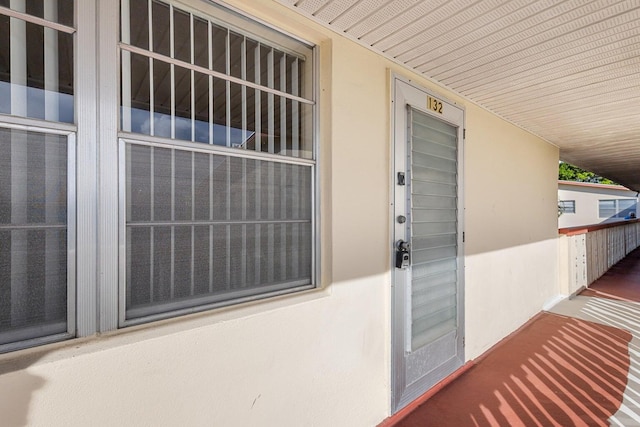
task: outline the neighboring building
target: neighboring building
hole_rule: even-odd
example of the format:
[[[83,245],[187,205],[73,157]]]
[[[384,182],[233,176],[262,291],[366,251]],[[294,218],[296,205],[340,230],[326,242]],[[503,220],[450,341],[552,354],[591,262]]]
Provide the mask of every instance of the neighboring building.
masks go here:
[[[558,204],[560,215],[558,219],[558,228],[596,224],[609,222],[622,221],[626,218],[637,215],[637,208],[638,200],[637,193],[619,185],[611,185],[566,181],[558,181]]]
[[[441,380],[509,335],[562,293],[559,278],[556,208],[559,147],[275,1],[228,0],[234,12],[209,1],[86,0],[28,1],[0,0],[0,348],[0,425],[372,426],[404,407]]]

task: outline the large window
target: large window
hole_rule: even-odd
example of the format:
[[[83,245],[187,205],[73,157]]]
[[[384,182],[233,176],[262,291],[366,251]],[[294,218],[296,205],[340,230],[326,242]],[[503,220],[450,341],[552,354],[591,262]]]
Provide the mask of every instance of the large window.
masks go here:
[[[313,51],[309,46],[217,6],[210,15],[203,15],[156,0],[123,0],[121,11],[121,134],[122,226],[121,239],[125,244],[121,256],[124,266],[121,279],[121,324],[136,323],[145,319],[314,287],[314,174],[315,166],[313,136]]]
[[[610,200],[599,200],[599,218],[622,218],[629,217],[633,213],[634,217],[636,214],[637,203],[635,199],[614,199]]]
[[[59,124],[74,122],[73,35],[73,0],[0,0],[0,352],[74,335],[74,240],[75,232],[74,179],[75,135],[71,127]]]
[[[0,353],[204,309],[309,289],[317,286],[317,254],[314,47],[211,2],[187,0],[179,6],[156,0],[87,1],[61,0],[0,0]]]

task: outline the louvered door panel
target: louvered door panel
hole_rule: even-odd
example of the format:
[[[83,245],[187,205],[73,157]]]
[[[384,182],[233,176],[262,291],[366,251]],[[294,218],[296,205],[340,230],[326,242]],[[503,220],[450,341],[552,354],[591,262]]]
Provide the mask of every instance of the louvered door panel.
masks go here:
[[[410,181],[411,201],[411,247],[412,251],[411,308],[411,346],[413,351],[456,329],[457,325],[457,284],[458,276],[456,259],[458,253],[457,240],[457,128],[435,119],[417,110],[411,110],[411,177]]]

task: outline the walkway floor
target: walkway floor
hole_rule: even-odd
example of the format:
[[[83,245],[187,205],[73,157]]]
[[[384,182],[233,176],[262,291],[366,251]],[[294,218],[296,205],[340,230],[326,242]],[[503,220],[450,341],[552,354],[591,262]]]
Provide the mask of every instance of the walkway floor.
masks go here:
[[[630,254],[581,294],[558,304],[549,312],[542,312],[516,333],[491,350],[461,376],[396,423],[396,427],[499,426],[640,426],[640,248]]]

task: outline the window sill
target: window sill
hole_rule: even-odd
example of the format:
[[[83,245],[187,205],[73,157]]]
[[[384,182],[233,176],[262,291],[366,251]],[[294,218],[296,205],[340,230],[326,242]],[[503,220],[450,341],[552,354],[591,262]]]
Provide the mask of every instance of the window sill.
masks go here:
[[[276,310],[285,309],[301,304],[305,304],[328,297],[331,293],[329,288],[325,287],[271,298],[267,300],[261,300],[244,303],[239,305],[229,306],[125,328],[110,332],[82,338],[76,338],[2,354],[0,354],[0,375],[22,370],[32,366],[41,365],[137,343],[143,341],[180,333],[205,327],[209,327],[226,322],[261,315]]]

